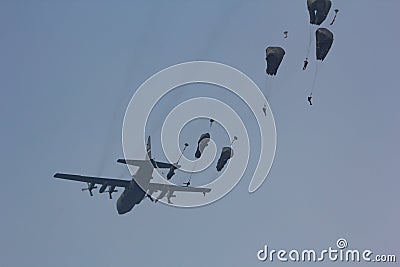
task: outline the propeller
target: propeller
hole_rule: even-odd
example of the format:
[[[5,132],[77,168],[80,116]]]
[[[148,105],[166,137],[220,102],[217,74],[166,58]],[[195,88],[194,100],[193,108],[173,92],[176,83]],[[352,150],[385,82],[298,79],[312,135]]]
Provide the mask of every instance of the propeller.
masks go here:
[[[112,193],[117,192],[119,191],[117,190],[115,190],[115,186],[109,186],[109,190],[105,192],[108,192],[109,194],[109,198],[112,199]]]
[[[152,201],[150,202],[155,202],[154,198],[150,195],[148,194],[145,195]]]
[[[97,188],[97,186],[95,186],[95,183],[88,183],[87,182],[88,186],[87,188],[83,188],[80,190],[84,191],[88,190],[90,194],[90,196],[93,196],[93,194],[92,190]]]

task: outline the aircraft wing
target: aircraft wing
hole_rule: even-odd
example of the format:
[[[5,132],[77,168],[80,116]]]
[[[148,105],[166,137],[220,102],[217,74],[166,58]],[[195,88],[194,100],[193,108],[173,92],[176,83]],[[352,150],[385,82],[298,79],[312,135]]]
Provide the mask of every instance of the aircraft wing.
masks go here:
[[[150,161],[154,168],[170,168],[175,165],[172,164],[163,162],[155,161],[153,159],[147,160],[138,160],[122,159],[118,159],[117,162],[129,165],[138,166],[140,167],[144,165],[144,164],[148,164]]]
[[[181,186],[166,184],[154,183],[150,183],[149,186],[149,190],[154,192],[161,191],[168,191],[173,192],[177,191],[186,192],[201,192],[204,194],[210,192],[211,190],[210,188],[192,187]]]
[[[125,188],[129,186],[130,182],[131,181],[117,179],[105,178],[89,176],[85,176],[69,174],[60,173],[56,173],[53,178],[58,178],[68,180],[78,181],[82,182],[98,184],[112,186],[119,187],[123,187]]]

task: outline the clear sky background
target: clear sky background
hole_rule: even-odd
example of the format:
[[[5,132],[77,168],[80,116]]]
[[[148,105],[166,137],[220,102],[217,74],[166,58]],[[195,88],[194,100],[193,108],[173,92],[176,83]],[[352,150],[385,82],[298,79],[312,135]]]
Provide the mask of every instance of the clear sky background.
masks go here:
[[[338,238],[346,238],[351,249],[370,249],[379,254],[396,254],[399,261],[399,206],[400,118],[398,13],[400,2],[396,0],[374,0],[334,1],[331,12],[323,26],[328,26],[334,34],[334,43],[325,61],[319,66],[312,107],[305,102],[315,71],[315,50],[312,42],[309,68],[305,72],[301,70],[311,32],[305,0],[231,1],[11,1],[1,0],[0,5],[0,116],[1,128],[0,149],[1,175],[0,266],[162,266],[258,266],[272,264],[258,262],[256,252],[266,244],[273,249],[324,249],[333,246]],[[212,205],[190,209],[173,208],[145,200],[124,216],[117,216],[115,199],[110,201],[106,195],[89,196],[80,190],[83,184],[52,179],[55,171],[130,179],[126,167],[116,164],[116,159],[123,157],[121,138],[123,115],[131,96],[144,80],[168,66],[192,60],[209,60],[231,65],[251,77],[269,97],[276,124],[278,140],[275,161],[267,180],[254,195],[247,192],[250,176],[246,175],[230,194]],[[265,47],[281,45],[287,53],[273,82],[265,76]],[[205,120],[184,129],[182,140],[194,143],[209,123]],[[189,96],[179,93],[179,97],[166,99],[157,109],[166,111]],[[201,184],[208,182],[211,176],[197,175],[194,183]],[[340,9],[336,22],[330,27],[334,7]],[[155,157],[163,158],[156,139],[154,143]],[[239,104],[238,109],[246,116],[247,108]],[[178,183],[186,179],[181,173],[176,176]],[[149,131],[158,129],[155,118]],[[284,30],[289,30],[289,39],[283,39]],[[336,266],[342,263],[328,263],[323,266]],[[224,98],[220,91],[215,97]]]

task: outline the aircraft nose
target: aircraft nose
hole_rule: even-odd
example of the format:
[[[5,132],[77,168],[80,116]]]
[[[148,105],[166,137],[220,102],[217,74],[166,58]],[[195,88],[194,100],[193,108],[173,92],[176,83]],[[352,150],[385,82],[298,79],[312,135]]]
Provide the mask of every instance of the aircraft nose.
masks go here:
[[[119,215],[125,214],[127,212],[124,208],[122,204],[122,202],[120,198],[117,200],[117,206],[116,204],[117,208],[117,211]]]
[[[119,215],[122,215],[128,212],[121,210],[117,208],[117,211]]]
[[[122,215],[128,212],[130,210],[128,210],[124,207],[122,205],[118,205],[117,203],[117,211],[119,215]]]
[[[135,204],[131,205],[127,205],[127,203],[122,201],[121,199],[122,198],[118,199],[117,204],[117,211],[119,215],[122,215],[127,213],[132,210],[132,209],[134,205]]]

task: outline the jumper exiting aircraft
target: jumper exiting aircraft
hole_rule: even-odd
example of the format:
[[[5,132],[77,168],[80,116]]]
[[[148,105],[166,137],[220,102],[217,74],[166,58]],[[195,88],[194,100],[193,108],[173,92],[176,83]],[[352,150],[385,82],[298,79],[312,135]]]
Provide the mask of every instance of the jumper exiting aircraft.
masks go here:
[[[81,191],[88,190],[91,196],[93,196],[92,190],[97,188],[96,184],[101,186],[98,193],[108,192],[111,200],[112,198],[112,193],[117,192],[116,187],[121,187],[125,189],[117,201],[117,208],[118,214],[124,214],[132,210],[135,205],[140,203],[146,196],[152,201],[156,201],[156,202],[166,196],[169,203],[172,203],[170,198],[175,197],[174,192],[176,191],[193,192],[200,192],[206,194],[212,190],[209,188],[194,187],[171,185],[172,184],[151,183],[152,176],[154,168],[170,168],[172,167],[179,168],[180,165],[161,162],[158,162],[151,158],[151,141],[148,136],[147,151],[145,160],[138,160],[118,159],[117,162],[139,167],[136,173],[135,173],[130,181],[126,180],[115,179],[87,176],[75,175],[71,174],[57,173],[53,176],[56,178],[84,182],[88,184],[87,188],[82,189]],[[159,196],[154,200],[151,194],[160,191]]]

